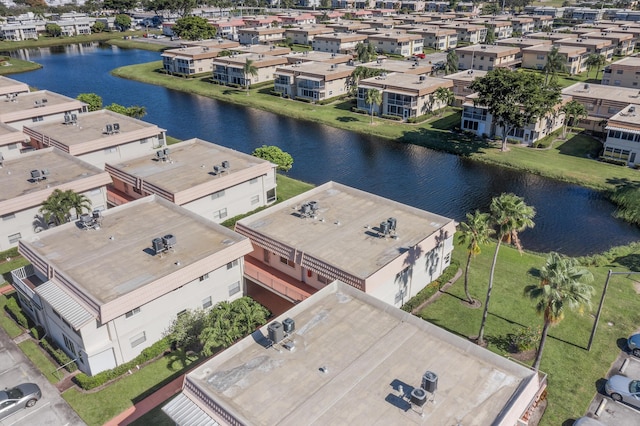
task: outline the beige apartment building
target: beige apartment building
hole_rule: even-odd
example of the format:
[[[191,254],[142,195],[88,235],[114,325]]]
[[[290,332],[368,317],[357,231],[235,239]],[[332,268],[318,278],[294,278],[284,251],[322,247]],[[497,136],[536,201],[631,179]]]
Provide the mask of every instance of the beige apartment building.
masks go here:
[[[400,31],[390,31],[385,33],[375,34],[368,34],[367,43],[371,44],[375,47],[377,52],[399,55],[406,57],[410,57],[423,51],[424,41],[422,36],[418,34],[411,34]]]
[[[452,29],[456,31],[457,37],[457,44],[477,44],[484,43],[488,29],[484,26],[458,22],[442,25],[439,27],[443,29]]]
[[[459,70],[466,70],[470,69],[477,70],[484,70],[489,71],[499,67],[508,68],[514,67],[519,62],[515,57],[520,54],[520,49],[515,47],[492,45],[471,45],[473,46],[460,47],[455,50],[459,60]]]
[[[332,53],[339,53],[350,54],[354,52],[358,43],[365,43],[367,39],[367,35],[354,33],[335,33],[331,34],[315,35],[312,45],[314,51],[318,51]]]
[[[24,311],[75,361],[82,372],[91,375],[110,369],[134,359],[144,349],[163,337],[164,333],[176,317],[188,309],[207,309],[221,301],[230,301],[242,296],[243,257],[251,250],[251,244],[247,238],[157,196],[150,196],[103,212],[97,219],[62,225],[40,235],[37,241],[20,240],[19,251],[32,265],[12,271],[13,283]]]
[[[32,125],[43,122],[47,123],[52,122],[64,122],[65,115],[74,114],[79,115],[87,111],[87,105],[80,101],[52,92],[45,90],[30,92],[12,92],[15,96],[5,97],[5,101],[0,101],[0,122],[1,122],[21,131],[25,125]]]
[[[371,28],[370,25],[359,21],[340,20],[339,22],[327,24],[327,27],[331,28],[335,33],[351,33],[366,29]]]
[[[382,104],[373,106],[374,112],[379,115],[387,115],[400,117],[405,120],[423,115],[429,112],[437,111],[447,105],[434,98],[434,92],[441,87],[451,89],[454,83],[449,79],[403,74],[392,73],[361,80],[358,85],[357,105],[359,109],[370,111],[372,106],[366,103],[366,98],[368,90],[378,90],[382,95]]]
[[[28,85],[24,83],[9,78],[4,76],[0,76],[0,101],[5,100],[3,101],[9,102],[19,94],[23,93],[27,93],[30,91]]]
[[[420,60],[416,58],[410,61],[401,61],[383,58],[378,57],[375,61],[360,64],[357,66],[362,66],[367,68],[379,70],[388,73],[401,73],[415,75],[430,75],[433,71],[433,65],[427,60]]]
[[[199,47],[185,47],[174,49],[168,49],[163,51],[161,55],[163,63],[163,68],[165,72],[169,74],[187,77],[202,74],[212,73],[213,69],[213,60],[225,49],[216,48],[212,48],[205,46]]]
[[[295,64],[277,68],[275,72],[274,90],[286,97],[300,99],[305,99],[314,102],[329,99],[333,97],[344,95],[348,93],[351,87],[351,76],[356,67],[345,64],[336,64],[313,62],[304,62],[299,64]]]
[[[469,88],[471,84],[475,79],[483,77],[486,75],[487,71],[471,70],[466,70],[444,76],[443,78],[452,80],[453,84],[451,89],[455,98],[454,105],[460,107],[462,106],[468,96],[469,96],[475,92]]]
[[[604,132],[607,121],[616,114],[625,109],[628,105],[638,103],[639,95],[638,89],[586,83],[577,83],[562,90],[562,94],[568,96],[584,105],[588,113],[588,117],[580,122],[580,127],[599,133]]]
[[[110,205],[117,205],[152,194],[157,195],[215,222],[220,223],[230,218],[276,202],[276,166],[268,161],[199,139],[194,138],[143,156],[119,163],[105,165],[105,170],[113,177],[113,185],[109,188],[108,199]]]
[[[280,41],[285,39],[285,29],[276,27],[277,28],[269,27],[255,27],[251,28],[240,28],[237,30],[238,40],[241,44],[247,45],[254,44],[268,44]]]
[[[238,85],[244,88],[254,83],[259,83],[267,81],[273,81],[276,68],[287,63],[287,59],[282,56],[276,56],[261,54],[239,54],[226,57],[221,57],[214,59],[214,69],[212,79],[215,82],[225,85]],[[257,75],[245,75],[244,68],[247,60],[253,61],[252,65],[257,68]]]
[[[308,45],[312,45],[315,36],[325,34],[330,34],[334,32],[334,30],[323,25],[310,25],[312,26],[307,26],[290,28],[286,28],[285,30],[284,37],[290,39],[294,44]]]
[[[12,159],[18,157],[24,150],[28,149],[27,140],[25,134],[18,130],[0,122],[0,166],[2,165],[2,161]]]
[[[245,273],[249,295],[253,286],[264,288],[289,301],[300,301],[337,279],[396,307],[401,306],[429,283],[436,279],[449,264],[456,224],[453,220],[333,182],[329,182],[311,190],[236,222],[236,231],[250,238],[254,249],[245,259]]]
[[[638,88],[640,80],[640,58],[636,57],[626,57],[610,64],[603,71],[601,84],[604,85],[617,86],[631,88]]]
[[[353,55],[331,53],[309,50],[300,52],[300,51],[291,52],[285,56],[289,64],[301,64],[307,62],[321,62],[329,64],[346,64],[353,60]]]
[[[522,68],[542,70],[547,62],[547,57],[549,53],[554,47],[558,47],[558,55],[564,59],[565,65],[565,72],[571,75],[582,73],[587,70],[586,61],[588,55],[585,47],[575,46],[554,46],[550,44],[543,44],[522,49]]]
[[[153,155],[157,149],[166,145],[166,131],[153,124],[149,123],[107,110],[100,110],[77,115],[67,114],[61,121],[29,126],[25,126],[23,131],[30,139],[30,145],[37,149],[52,146],[81,159],[100,168],[104,168],[104,164],[108,162],[113,163],[138,157],[142,155]]]
[[[513,24],[509,21],[494,20],[482,18],[478,18],[470,21],[471,24],[482,25],[486,27],[489,31],[493,31],[495,35],[495,39],[502,39],[509,38],[513,36]]]
[[[39,212],[42,204],[54,190],[72,190],[87,197],[94,209],[102,210],[106,208],[106,185],[111,184],[111,179],[107,173],[70,155],[64,153],[54,148],[49,148],[23,154],[16,158],[4,160],[1,168],[3,176],[0,180],[0,192],[2,196],[0,203],[0,252],[17,245],[19,240],[32,237],[50,227]]]
[[[555,43],[560,46],[564,46],[585,47],[587,55],[593,54],[602,55],[609,61],[611,60],[614,54],[616,46],[609,39],[583,38],[567,38],[556,40]]]
[[[609,40],[614,48],[613,54],[617,56],[625,56],[630,55],[635,51],[637,35],[627,33],[617,32],[617,30],[603,30],[599,32],[591,32],[581,35],[582,38],[596,39]]]
[[[251,54],[260,55],[279,56],[286,55],[292,52],[290,48],[281,46],[273,45],[239,45],[239,46],[228,49],[233,53],[238,55],[243,54]]]
[[[426,26],[410,31],[410,33],[420,35],[423,39],[424,47],[428,47],[442,51],[452,49],[458,46],[458,32],[454,29],[431,26]]]
[[[605,128],[606,132],[606,139],[604,143],[603,158],[627,164],[633,166],[640,162],[640,102],[638,103],[629,105],[616,114],[609,119]]]

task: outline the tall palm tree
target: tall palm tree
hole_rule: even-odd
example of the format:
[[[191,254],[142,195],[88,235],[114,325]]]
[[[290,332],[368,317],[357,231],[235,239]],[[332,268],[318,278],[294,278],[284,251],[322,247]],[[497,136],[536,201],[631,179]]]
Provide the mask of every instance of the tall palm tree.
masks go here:
[[[375,89],[368,89],[365,98],[365,103],[369,105],[370,108],[371,124],[373,124],[373,120],[374,104],[377,108],[382,102],[382,94],[379,90]]]
[[[495,268],[500,247],[503,241],[514,244],[519,251],[523,251],[519,238],[518,233],[535,226],[533,219],[536,213],[535,208],[526,204],[522,198],[512,193],[504,193],[493,198],[490,207],[492,221],[497,228],[497,234],[498,238],[491,267],[488,287],[480,330],[478,337],[478,344],[483,345],[484,332],[493,283]]]
[[[443,70],[445,75],[451,74],[457,72],[458,68],[459,60],[455,50],[451,49],[447,54],[446,59]]]
[[[572,310],[590,306],[591,297],[594,291],[593,287],[586,283],[593,281],[593,275],[587,270],[579,265],[576,259],[563,256],[552,251],[547,257],[546,264],[540,269],[540,284],[525,287],[525,295],[532,299],[537,300],[536,309],[538,313],[543,315],[544,323],[540,340],[533,365],[534,370],[538,370],[546,341],[547,334],[550,326],[557,324],[564,318],[564,311],[566,307]]]
[[[459,232],[457,237],[458,243],[466,247],[468,256],[465,268],[464,283],[464,289],[468,304],[473,304],[473,299],[470,294],[468,288],[468,276],[470,267],[471,259],[481,253],[481,245],[486,245],[489,241],[489,236],[496,232],[491,227],[490,217],[488,213],[482,213],[477,210],[474,214],[466,213],[467,222],[460,222]]]
[[[246,94],[249,95],[250,77],[258,77],[258,68],[253,65],[254,61],[247,58],[243,67],[243,71],[245,82]]]
[[[67,216],[69,212],[68,206],[66,202],[66,196],[64,192],[56,188],[47,199],[42,204],[38,212],[43,215],[44,221],[47,225],[52,224],[52,223],[57,226],[67,221]]]
[[[596,75],[595,79],[597,80],[598,75],[601,67],[607,63],[605,55],[594,54],[590,54],[587,58],[585,62],[587,69],[587,78],[590,72],[593,68],[596,68]]]
[[[563,126],[562,139],[566,138],[566,133],[568,124],[570,120],[574,120],[573,121],[585,118],[588,116],[588,112],[584,105],[579,102],[575,100],[570,101],[561,107],[561,111],[565,113],[565,118]]]
[[[454,98],[453,92],[449,89],[444,87],[440,87],[435,90],[433,95],[434,99],[438,101],[441,105],[444,104],[439,110],[439,115],[442,115],[446,106],[453,102]]]
[[[78,218],[83,212],[83,210],[90,211],[92,206],[90,201],[85,195],[76,193],[71,190],[66,190],[65,194],[69,209],[69,217],[72,209],[75,211],[75,214]]]
[[[542,70],[545,72],[545,87],[550,82],[554,81],[557,77],[558,72],[561,72],[565,70],[566,62],[566,58],[559,53],[559,48],[554,45],[547,55],[547,60]]]

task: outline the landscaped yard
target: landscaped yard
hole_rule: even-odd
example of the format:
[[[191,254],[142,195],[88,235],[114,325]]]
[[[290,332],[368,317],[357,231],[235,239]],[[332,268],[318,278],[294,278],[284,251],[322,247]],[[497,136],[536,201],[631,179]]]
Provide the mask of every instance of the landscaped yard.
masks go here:
[[[593,272],[595,293],[592,298],[593,310],[582,315],[570,311],[561,323],[550,330],[540,370],[548,374],[548,394],[549,404],[541,424],[557,426],[569,419],[584,415],[591,400],[597,391],[596,382],[603,378],[620,351],[617,341],[627,337],[640,326],[640,285],[634,282],[634,276],[617,276],[611,280],[594,343],[590,352],[585,351],[608,270],[624,271],[628,269],[620,265],[627,264],[640,253],[640,248],[635,248],[636,252],[621,252],[616,258],[616,262],[597,268],[588,268]],[[520,256],[516,250],[503,245],[498,260],[485,335],[489,349],[500,354],[508,355],[508,335],[524,327],[542,327],[542,318],[536,314],[533,302],[524,297],[524,286],[539,283],[530,272],[544,265],[545,255],[526,253]],[[421,317],[465,338],[478,335],[483,309],[469,309],[460,302],[465,297],[462,277],[436,302],[419,313]],[[495,245],[491,244],[482,248],[482,253],[472,261],[470,275],[470,294],[484,302],[493,252]],[[463,249],[456,247],[453,258],[459,260],[464,268],[466,254]]]
[[[59,366],[51,362],[49,358],[45,355],[43,351],[34,341],[26,340],[18,345],[24,353],[31,361],[45,376],[52,384],[58,383],[62,378],[64,374],[55,372]]]

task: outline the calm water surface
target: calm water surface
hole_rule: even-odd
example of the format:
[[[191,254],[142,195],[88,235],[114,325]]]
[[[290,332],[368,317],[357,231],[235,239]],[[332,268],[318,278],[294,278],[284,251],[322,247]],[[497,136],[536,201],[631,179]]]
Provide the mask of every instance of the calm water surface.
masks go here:
[[[537,209],[536,227],[521,234],[525,248],[543,252],[554,250],[575,256],[600,252],[614,246],[640,240],[640,229],[613,218],[614,207],[597,192],[524,173],[510,171],[469,161],[452,155],[297,120],[249,108],[239,107],[202,97],[117,78],[108,74],[111,69],[125,65],[160,60],[159,53],[90,44],[11,52],[7,54],[35,61],[44,65],[42,70],[10,76],[32,86],[74,97],[81,93],[96,93],[102,97],[105,105],[113,103],[146,106],[148,115],[143,119],[166,129],[169,135],[182,139],[197,137],[248,153],[263,144],[279,146],[294,157],[294,166],[288,175],[317,185],[332,180],[459,220],[464,220],[465,213],[478,209],[486,211],[492,197],[503,192],[515,192]]]

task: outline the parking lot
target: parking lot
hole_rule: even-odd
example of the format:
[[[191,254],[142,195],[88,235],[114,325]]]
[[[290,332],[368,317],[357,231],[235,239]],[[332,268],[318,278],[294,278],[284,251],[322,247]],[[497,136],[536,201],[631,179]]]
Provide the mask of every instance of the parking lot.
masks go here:
[[[635,426],[640,424],[640,411],[629,405],[624,403],[614,401],[605,394],[604,385],[606,377],[597,384],[598,392],[590,405],[587,415],[595,418],[606,425],[611,426]],[[620,355],[608,373],[607,378],[617,374],[640,380],[640,359],[628,354],[625,350],[621,350]]]
[[[38,401],[34,407],[25,409],[15,413],[0,421],[0,426],[21,426],[44,425],[60,426],[65,425],[84,425],[84,423],[58,393],[57,389],[34,367],[21,351],[9,337],[4,330],[0,328],[0,388],[11,387],[23,383],[36,383],[42,391],[42,399]]]

